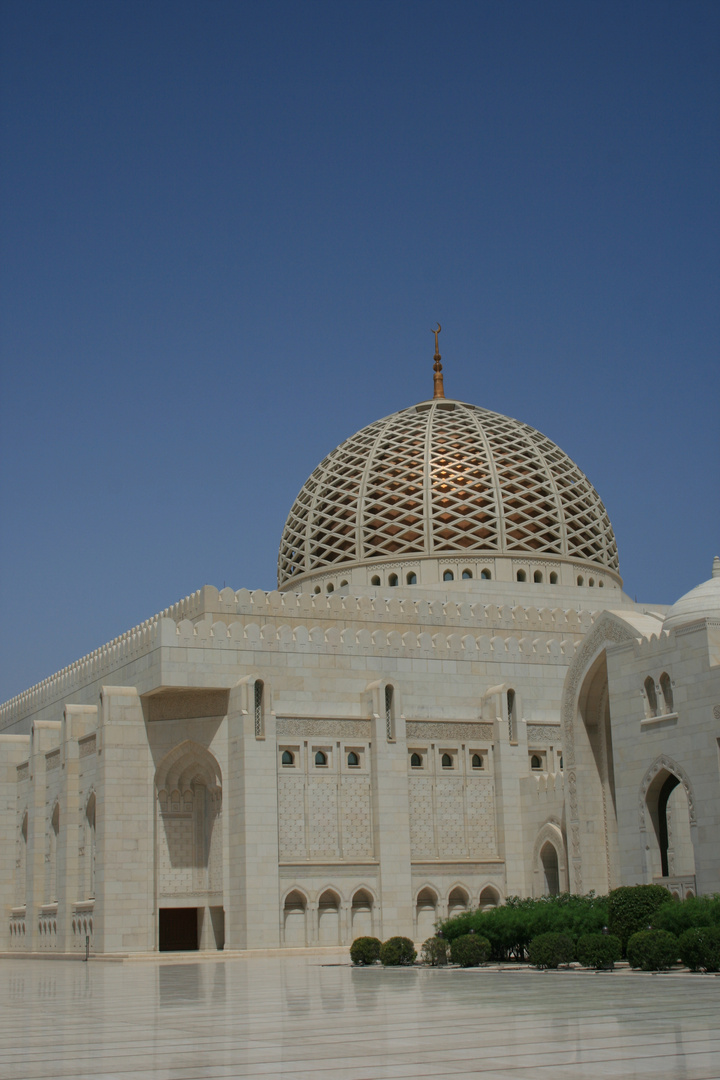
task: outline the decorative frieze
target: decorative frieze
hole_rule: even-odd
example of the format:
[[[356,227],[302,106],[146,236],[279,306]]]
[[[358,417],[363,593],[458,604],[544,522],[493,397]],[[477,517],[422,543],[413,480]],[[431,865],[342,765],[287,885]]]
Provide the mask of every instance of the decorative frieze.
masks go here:
[[[450,742],[479,740],[488,741],[492,740],[493,734],[492,724],[481,723],[440,722],[430,721],[408,721],[406,727],[407,737],[426,741],[432,739],[438,739]]]

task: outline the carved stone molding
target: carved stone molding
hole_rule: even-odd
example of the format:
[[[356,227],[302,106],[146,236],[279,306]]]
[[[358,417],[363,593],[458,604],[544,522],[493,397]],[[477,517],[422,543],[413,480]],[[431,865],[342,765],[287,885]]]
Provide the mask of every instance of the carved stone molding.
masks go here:
[[[277,720],[276,729],[278,737],[284,736],[337,737],[343,738],[352,736],[362,738],[371,738],[372,728],[370,720],[305,719],[299,718],[285,718]]]
[[[423,739],[466,740],[480,739],[487,741],[492,739],[492,725],[484,723],[467,723],[420,721],[408,721],[406,727],[408,738]]]

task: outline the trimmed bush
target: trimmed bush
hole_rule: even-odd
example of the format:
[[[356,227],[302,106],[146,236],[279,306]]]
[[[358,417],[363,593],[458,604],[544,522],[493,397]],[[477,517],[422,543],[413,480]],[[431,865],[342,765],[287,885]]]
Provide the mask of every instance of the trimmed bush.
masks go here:
[[[484,937],[474,934],[467,934],[454,939],[451,943],[451,962],[465,968],[482,965],[487,962],[491,952],[490,942]]]
[[[627,957],[632,967],[646,971],[667,970],[677,962],[679,953],[678,940],[674,935],[662,930],[646,930],[633,934],[630,938],[627,945]]]
[[[411,966],[415,961],[417,954],[412,941],[405,937],[398,936],[389,939],[382,944],[380,951],[380,961],[385,966]]]
[[[622,946],[619,938],[613,935],[598,933],[583,935],[578,941],[576,951],[577,959],[582,966],[599,970],[612,970],[616,962],[620,960],[622,953]]]
[[[646,930],[648,926],[653,924],[655,914],[664,905],[674,903],[671,894],[663,886],[652,884],[647,885],[629,886],[617,888],[608,895],[608,926],[611,932],[620,938],[624,952],[627,948],[630,937],[638,932]]]
[[[530,961],[535,967],[555,969],[560,965],[565,965],[572,962],[574,954],[573,940],[566,934],[555,932],[550,932],[537,936],[531,940],[528,951]]]
[[[720,971],[720,928],[714,926],[690,928],[681,934],[678,943],[678,950],[681,961],[693,971],[702,970],[713,972]]]
[[[367,936],[356,938],[352,943],[350,949],[350,956],[353,964],[360,966],[373,964],[379,959],[382,945],[381,941],[375,937]]]
[[[436,966],[443,964],[447,961],[447,943],[443,938],[435,937],[428,938],[423,944],[421,954],[421,962],[426,965],[431,966]]]

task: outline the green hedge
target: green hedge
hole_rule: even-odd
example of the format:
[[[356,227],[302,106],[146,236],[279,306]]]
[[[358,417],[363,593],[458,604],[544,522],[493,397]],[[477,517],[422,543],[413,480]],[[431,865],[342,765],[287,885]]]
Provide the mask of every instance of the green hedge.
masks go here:
[[[413,942],[405,937],[397,936],[389,939],[382,944],[380,951],[380,961],[385,966],[409,966],[414,963],[417,955]]]
[[[451,962],[465,968],[482,965],[486,963],[490,955],[490,942],[485,938],[473,933],[454,938],[451,943]]]
[[[686,930],[699,927],[720,926],[720,895],[711,896],[689,897],[683,901],[672,899],[671,903],[665,904],[658,909],[652,920],[653,928],[662,929],[674,934],[679,938]]]
[[[556,969],[561,965],[568,965],[574,958],[574,945],[572,939],[566,934],[555,932],[549,932],[536,937],[529,943],[529,961],[536,967],[546,969]]]
[[[360,966],[374,964],[380,957],[382,942],[374,937],[366,936],[355,939],[352,943],[350,949],[350,956],[353,964]]]
[[[579,938],[576,948],[576,956],[581,966],[602,970],[612,970],[615,963],[621,959],[622,953],[622,946],[619,938],[613,935],[599,933],[601,934],[587,934]]]
[[[656,924],[656,914],[662,907],[673,903],[672,895],[663,886],[651,884],[621,887],[612,891],[608,898],[608,927],[613,934],[620,938],[624,952],[631,936]]]
[[[667,970],[677,962],[679,954],[679,946],[677,938],[672,934],[663,930],[647,930],[635,933],[630,938],[627,945],[627,957],[632,967],[646,971]]]
[[[710,972],[720,972],[720,927],[714,926],[702,926],[688,929],[681,934],[678,943],[678,950],[681,961],[693,971],[702,970]]]
[[[468,912],[442,923],[440,928],[449,942],[472,931],[489,941],[492,961],[525,960],[531,939],[548,932],[563,932],[575,942],[585,934],[599,932],[608,924],[607,897],[597,897],[592,893],[585,896],[565,894],[534,899],[510,897],[503,906],[483,911]]]

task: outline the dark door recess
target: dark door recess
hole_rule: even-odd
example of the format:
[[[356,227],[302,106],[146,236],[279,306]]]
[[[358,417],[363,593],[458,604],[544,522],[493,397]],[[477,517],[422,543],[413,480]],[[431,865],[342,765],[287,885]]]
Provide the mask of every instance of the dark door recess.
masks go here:
[[[159,951],[192,951],[198,949],[198,908],[169,908],[159,910]]]

